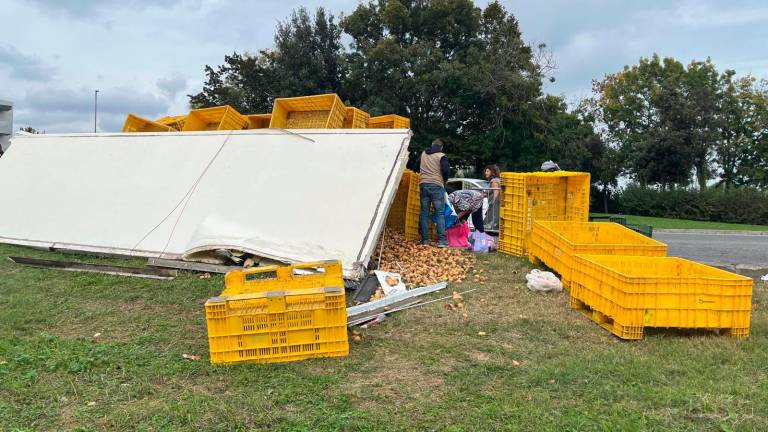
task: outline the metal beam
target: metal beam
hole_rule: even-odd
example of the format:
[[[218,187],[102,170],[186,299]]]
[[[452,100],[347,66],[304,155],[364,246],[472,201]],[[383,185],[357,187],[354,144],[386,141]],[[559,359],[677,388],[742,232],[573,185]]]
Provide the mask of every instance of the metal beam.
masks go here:
[[[34,258],[9,256],[8,259],[13,262],[22,265],[40,268],[80,272],[88,272],[153,279],[170,280],[174,279],[178,275],[176,270],[148,268],[129,267],[109,265],[91,264],[79,262],[46,260]]]

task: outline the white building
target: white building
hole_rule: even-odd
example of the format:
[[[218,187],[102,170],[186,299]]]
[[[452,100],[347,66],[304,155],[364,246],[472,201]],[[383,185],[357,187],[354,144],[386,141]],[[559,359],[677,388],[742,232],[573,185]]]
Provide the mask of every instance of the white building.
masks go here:
[[[5,152],[10,144],[10,138],[13,133],[13,107],[11,102],[0,100],[0,154]]]

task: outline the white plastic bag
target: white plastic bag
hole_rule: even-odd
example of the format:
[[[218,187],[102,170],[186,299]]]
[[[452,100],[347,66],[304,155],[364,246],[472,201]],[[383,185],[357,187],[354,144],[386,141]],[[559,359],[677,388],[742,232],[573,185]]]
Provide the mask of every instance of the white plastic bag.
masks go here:
[[[401,275],[397,273],[387,272],[376,270],[374,272],[381,287],[383,291],[385,296],[389,296],[391,294],[397,294],[402,293],[408,291],[402,279]],[[389,284],[386,279],[388,276],[398,282],[393,285]]]
[[[547,272],[536,269],[532,269],[526,276],[527,286],[530,290],[535,291],[547,292],[550,291],[562,291],[563,287],[562,282],[551,272]]]
[[[768,281],[768,274],[767,274],[763,276],[761,278],[762,281]]]

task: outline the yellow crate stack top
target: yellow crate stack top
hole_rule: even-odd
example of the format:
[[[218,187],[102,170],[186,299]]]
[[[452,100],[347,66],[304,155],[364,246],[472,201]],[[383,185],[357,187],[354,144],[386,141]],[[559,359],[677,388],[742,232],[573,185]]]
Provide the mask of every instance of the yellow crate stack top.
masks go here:
[[[122,133],[149,132],[171,132],[176,130],[166,125],[150,120],[138,116],[130,113],[127,117],[122,129]]]
[[[559,274],[565,288],[570,285],[571,273],[575,263],[575,254],[599,255],[656,256],[666,256],[667,250],[667,245],[652,239],[616,223],[602,222],[534,221],[529,246],[529,260],[535,265],[542,262]]]
[[[322,95],[275,99],[269,128],[292,129],[309,129],[318,128],[325,129],[342,128],[346,113],[344,104],[336,94]]]
[[[588,221],[590,181],[590,173],[560,171],[548,173],[541,172],[527,173],[501,173],[502,189],[500,216],[499,251],[505,253],[518,256],[526,256],[533,222],[538,220],[549,221],[567,221],[584,222]]]
[[[345,120],[344,118],[343,128],[347,129],[356,128],[367,128],[370,117],[368,113],[358,108],[350,107],[346,107],[345,110]]]
[[[248,119],[249,124],[247,128],[250,129],[259,129],[268,128],[271,120],[271,114],[252,114],[244,116]]]
[[[573,269],[570,293],[571,307],[578,310],[617,336],[624,339],[642,339],[644,327],[711,329],[724,330],[727,335],[744,338],[749,335],[753,282],[750,278],[680,258],[662,257],[591,255],[576,255]]]
[[[293,361],[317,357],[345,356],[349,353],[347,327],[346,304],[341,261],[323,261],[280,266],[271,266],[228,272],[225,277],[225,289],[220,296],[209,299],[205,305],[211,363],[259,362],[264,363]]]
[[[186,121],[187,115],[176,115],[174,116],[167,116],[159,118],[155,122],[171,127],[177,131],[181,131]]]
[[[245,129],[249,123],[247,118],[230,106],[220,106],[217,107],[191,110],[188,115],[182,131],[186,132],[193,131],[239,130]]]
[[[399,129],[410,129],[410,119],[408,118],[393,114],[384,115],[375,117],[371,117],[368,122],[368,128],[376,128]]]

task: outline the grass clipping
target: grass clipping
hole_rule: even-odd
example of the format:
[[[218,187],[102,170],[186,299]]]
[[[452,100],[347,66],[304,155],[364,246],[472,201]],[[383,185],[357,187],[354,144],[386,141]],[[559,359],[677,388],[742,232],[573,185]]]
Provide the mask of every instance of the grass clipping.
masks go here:
[[[459,283],[466,279],[475,265],[476,259],[474,255],[461,249],[441,248],[422,245],[418,242],[406,240],[401,234],[387,231],[383,237],[384,245],[379,268],[384,271],[399,273],[408,288],[429,285],[445,281]]]

